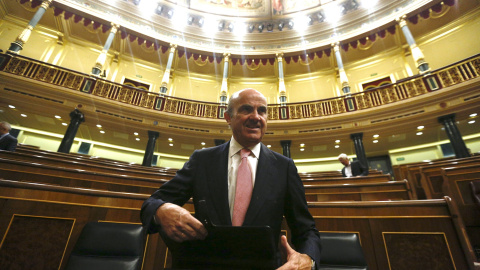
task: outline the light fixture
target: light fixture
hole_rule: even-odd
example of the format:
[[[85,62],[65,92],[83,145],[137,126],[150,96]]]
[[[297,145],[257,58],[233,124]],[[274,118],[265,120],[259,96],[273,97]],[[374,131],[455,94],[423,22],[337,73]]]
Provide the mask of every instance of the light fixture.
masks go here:
[[[373,143],[378,143],[378,140],[373,140]]]
[[[267,145],[267,148],[271,148],[271,145]]]
[[[420,130],[426,128],[422,125],[420,126],[418,126],[417,129]]]
[[[340,143],[340,140],[336,139],[338,140],[335,140],[335,143]]]
[[[416,135],[422,135],[424,133],[422,132],[417,132]]]
[[[294,22],[291,20],[290,20],[287,25],[289,29],[293,29],[294,25]]]
[[[470,117],[476,117],[477,115],[477,113],[473,113],[468,116]]]
[[[104,134],[106,132],[104,130],[100,130],[100,133]]]
[[[136,138],[136,141],[140,141],[140,138]]]
[[[171,142],[174,140],[172,138],[168,138],[168,141]]]
[[[157,5],[157,8],[155,9],[155,13],[159,15],[161,15],[161,14],[163,10],[163,6],[161,5]]]
[[[102,126],[103,125],[97,124],[96,127],[101,128]]]
[[[67,126],[69,124],[65,123],[62,123],[63,126]]]
[[[197,23],[199,27],[203,27],[205,21],[206,20],[202,17],[198,19],[197,22]]]
[[[373,138],[378,138],[379,136],[380,135],[377,134],[373,135]]]
[[[468,121],[468,124],[472,124],[475,123],[475,120],[472,120]]]
[[[317,13],[317,18],[319,22],[323,22],[325,19],[325,17],[322,12],[318,12],[320,13]]]
[[[134,132],[134,135],[137,136],[140,134],[138,132]]]
[[[27,115],[25,114],[21,114],[22,117],[27,117]]]
[[[218,26],[218,31],[223,31],[225,24],[225,22],[223,21],[219,21]]]
[[[232,22],[230,22],[227,27],[227,29],[229,32],[233,32],[233,31],[235,28],[235,24]]]
[[[57,119],[61,119],[61,116],[57,115],[55,115],[56,120]]]
[[[170,143],[169,146],[173,146],[173,143]]]
[[[305,145],[306,144],[302,143],[301,142],[300,147],[304,147]]]
[[[339,148],[340,146],[339,145],[335,145],[335,148]]]
[[[167,12],[167,16],[170,20],[172,18],[174,14],[174,10],[172,9],[171,9]]]
[[[284,26],[284,22],[282,21],[280,22],[279,22],[278,26],[278,30],[281,31],[282,31]]]
[[[16,107],[12,105],[8,105],[9,108],[13,109],[17,108]]]
[[[260,33],[262,33],[262,32],[264,28],[264,24],[262,23],[260,24],[259,24],[257,28]]]
[[[304,151],[306,149],[302,148],[301,147],[300,151]]]
[[[205,142],[201,142],[201,145],[204,146],[207,144]]]

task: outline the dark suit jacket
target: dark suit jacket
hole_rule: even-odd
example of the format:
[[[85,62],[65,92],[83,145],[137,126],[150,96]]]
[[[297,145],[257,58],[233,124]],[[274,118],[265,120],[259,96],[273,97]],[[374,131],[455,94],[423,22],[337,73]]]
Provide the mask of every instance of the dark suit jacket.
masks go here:
[[[284,215],[291,231],[292,243],[298,252],[307,254],[317,262],[320,262],[320,237],[312,217],[308,209],[305,197],[305,191],[293,160],[268,149],[265,145],[261,144],[261,148],[251,202],[245,217],[244,226],[261,226],[266,225],[271,227],[276,235],[280,236],[281,225]],[[228,198],[228,160],[229,142],[219,146],[195,151],[183,168],[179,170],[174,178],[160,187],[153,195],[144,202],[141,211],[141,219],[149,233],[158,232],[159,228],[154,224],[153,217],[158,207],[164,203],[169,202],[182,206],[192,197],[196,211],[200,200],[205,200],[207,204],[208,215],[212,223],[219,225],[231,225],[231,221]],[[278,246],[279,236],[276,240]]]
[[[6,135],[0,139],[0,150],[15,151],[15,150],[17,146],[17,138],[9,134]]]
[[[356,161],[352,161],[351,164],[352,175],[355,176],[359,176],[357,175],[363,176],[367,176],[369,172],[367,168],[360,162],[357,159]],[[342,173],[343,177],[346,177],[345,170],[345,166],[342,170]]]

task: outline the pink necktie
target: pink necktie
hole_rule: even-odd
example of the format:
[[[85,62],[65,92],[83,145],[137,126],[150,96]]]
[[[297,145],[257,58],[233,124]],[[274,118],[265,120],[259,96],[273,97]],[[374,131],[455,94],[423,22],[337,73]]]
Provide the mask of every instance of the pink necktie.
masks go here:
[[[250,167],[247,159],[251,151],[248,149],[242,149],[240,153],[241,155],[241,162],[238,168],[237,177],[235,197],[233,214],[232,221],[232,226],[240,226],[243,224],[245,217],[250,201],[252,193],[253,188],[252,181],[252,176]]]

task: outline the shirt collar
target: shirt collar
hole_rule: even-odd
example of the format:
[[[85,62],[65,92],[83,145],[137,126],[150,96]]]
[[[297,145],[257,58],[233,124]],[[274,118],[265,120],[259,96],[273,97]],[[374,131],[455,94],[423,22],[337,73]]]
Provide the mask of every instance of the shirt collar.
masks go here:
[[[237,142],[233,136],[232,137],[230,142],[230,146],[229,153],[230,157],[231,157],[237,153],[242,149],[245,148]],[[259,157],[261,147],[261,143],[257,143],[254,147],[249,148],[255,157],[258,159]]]

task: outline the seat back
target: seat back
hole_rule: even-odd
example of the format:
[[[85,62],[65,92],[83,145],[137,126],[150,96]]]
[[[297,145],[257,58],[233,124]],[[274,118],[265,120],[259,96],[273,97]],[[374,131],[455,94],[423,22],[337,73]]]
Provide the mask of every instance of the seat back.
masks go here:
[[[368,269],[368,267],[357,233],[344,233],[322,232],[320,233],[322,246],[321,259],[319,269],[333,269],[337,270],[342,269]]]
[[[126,270],[136,270],[141,269],[145,242],[145,234],[141,225],[103,222],[90,222],[85,225],[77,241],[66,265],[66,270],[78,270],[82,269],[95,270],[105,269]]]
[[[480,180],[470,181],[470,185],[472,192],[473,200],[475,204],[479,207],[480,207]]]

